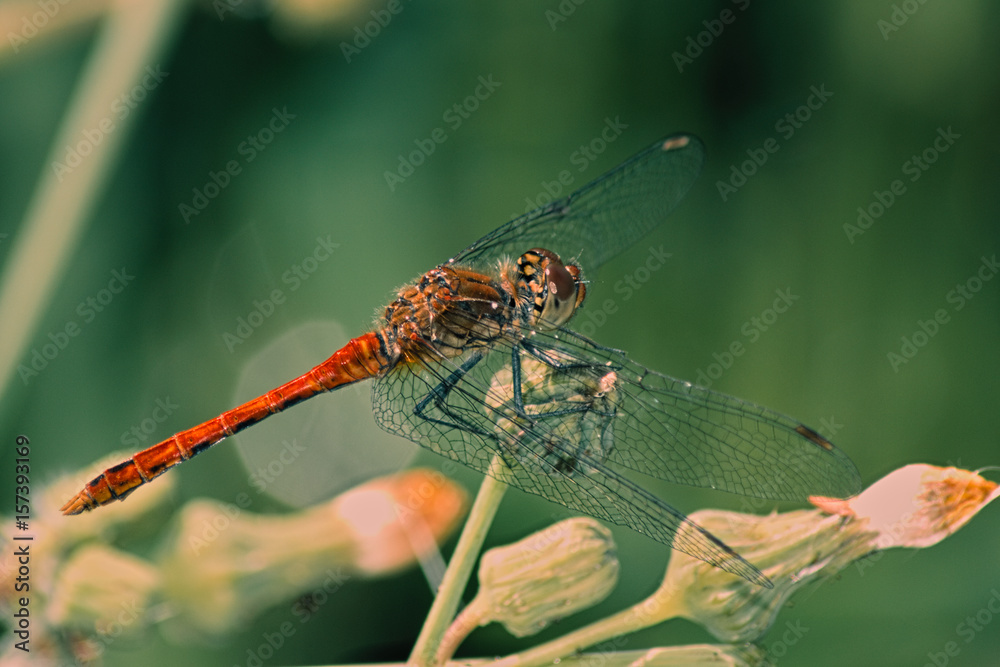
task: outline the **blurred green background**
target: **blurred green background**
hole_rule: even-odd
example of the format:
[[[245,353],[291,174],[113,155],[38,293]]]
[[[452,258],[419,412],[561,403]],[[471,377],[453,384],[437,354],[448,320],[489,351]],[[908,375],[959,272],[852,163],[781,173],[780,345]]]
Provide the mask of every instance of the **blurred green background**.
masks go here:
[[[83,330],[36,378],[10,377],[0,410],[5,452],[18,432],[32,437],[35,486],[127,445],[121,439],[167,396],[178,406],[143,446],[209,418],[306,370],[369,326],[396,288],[527,208],[566,169],[579,187],[663,135],[684,129],[702,137],[709,155],[702,177],[668,222],[600,270],[589,290],[595,304],[660,246],[672,256],[593,336],[659,371],[693,381],[737,340],[747,348],[711,386],[795,416],[835,440],[857,463],[866,485],[908,462],[976,468],[999,464],[1000,280],[989,280],[959,308],[953,293],[998,252],[1000,6],[990,2],[700,3],[408,3],[357,53],[344,50],[386,2],[322,8],[310,19],[294,2],[273,7],[246,0],[220,16],[210,3],[186,11],[157,65],[169,73],[144,101],[121,156],[18,363],[74,319]],[[951,665],[994,665],[1000,652],[1000,617],[966,644],[955,628],[984,607],[1000,582],[1000,510],[993,506],[935,549],[888,553],[876,564],[799,595],[761,644],[776,642],[786,621],[809,630],[780,663],[920,665],[953,640],[960,645]],[[21,49],[0,61],[0,233],[0,263],[9,261],[36,179],[50,167],[53,137],[95,41],[96,29],[84,28]],[[378,582],[351,581],[289,640],[270,665],[405,660],[431,599],[426,583],[416,571]],[[339,458],[315,493],[284,500],[301,504],[337,492],[373,473],[357,460],[387,469],[441,461],[413,445],[381,451],[302,426],[296,412],[275,418],[275,438],[292,437]],[[110,647],[106,664],[246,664],[247,651],[290,616],[282,605],[228,639],[209,645],[167,642],[155,631]],[[608,601],[543,633],[547,638],[620,609],[655,589],[669,550],[627,530],[616,530],[624,576]],[[181,501],[199,495],[228,500],[250,487],[239,437],[178,470]],[[276,340],[317,323],[342,329],[311,357],[240,385],[250,364]],[[512,491],[503,504],[489,543],[507,543],[547,524],[560,508]],[[699,626],[675,621],[628,638],[628,648],[711,641]],[[499,656],[533,644],[492,627],[474,633],[459,655]],[[682,510],[741,506],[726,494],[650,485]],[[277,287],[288,297],[241,345],[227,345],[226,335]],[[446,137],[410,176],[390,190],[385,176],[438,127]],[[89,322],[78,309],[124,267],[135,279]],[[864,232],[849,239],[848,226],[899,178],[906,190]],[[241,168],[198,215],[186,221],[182,209],[231,160]],[[314,252],[318,236],[340,245],[295,291],[282,277]],[[948,318],[911,359],[894,367],[889,358],[941,308]],[[736,192],[719,193],[723,183],[771,138],[777,147]],[[474,93],[481,77],[500,83],[459,125],[447,111]],[[608,118],[626,127],[599,155],[581,161],[578,150],[599,136]],[[294,116],[262,151],[243,143],[269,124],[276,108]],[[957,138],[913,181],[912,160],[950,130]],[[776,289],[800,297],[765,330],[752,323],[774,303]],[[314,399],[319,409],[355,422],[365,410],[344,410],[335,395]],[[814,88],[832,93],[823,103],[803,111]],[[12,477],[11,453],[0,458],[4,489]],[[470,472],[459,479],[473,492],[479,478]],[[261,511],[285,506],[265,499]]]

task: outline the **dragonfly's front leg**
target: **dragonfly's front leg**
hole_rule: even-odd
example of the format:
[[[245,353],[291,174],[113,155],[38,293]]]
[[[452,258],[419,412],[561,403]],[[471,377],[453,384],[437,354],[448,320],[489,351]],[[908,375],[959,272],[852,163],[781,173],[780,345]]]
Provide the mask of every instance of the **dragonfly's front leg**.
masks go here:
[[[542,350],[524,340],[523,342],[513,345],[511,363],[514,410],[518,417],[530,420],[533,424],[542,418],[551,418],[591,411],[593,406],[583,403],[559,410],[549,410],[542,413],[528,414],[524,407],[522,375],[521,370],[521,350],[530,355],[535,359],[552,369],[554,374],[563,373],[575,370],[592,368],[590,364],[580,362],[572,363],[562,363],[552,358]]]
[[[521,380],[520,349],[520,345],[516,343],[511,347],[511,359],[512,389],[514,408],[515,413],[520,417],[526,419],[530,419],[524,409]]]
[[[487,435],[485,431],[454,412],[447,403],[448,396],[462,380],[485,356],[484,352],[477,351],[425,395],[419,401],[413,409],[415,415],[429,422],[451,427],[457,427],[481,435]],[[519,345],[515,344],[512,348],[512,355],[511,359],[513,416],[532,425],[536,423],[538,416],[529,414],[524,407],[520,351]],[[546,413],[543,417],[556,417],[578,412],[587,408],[582,406]],[[436,418],[428,414],[428,407],[432,404],[443,414],[448,416],[452,421]]]
[[[429,422],[438,424],[452,428],[459,428],[483,436],[489,434],[462,417],[454,413],[447,404],[447,397],[454,388],[471,369],[483,359],[484,355],[483,351],[477,351],[437,385],[417,403],[413,410],[415,415]],[[426,413],[428,406],[432,403],[442,413],[450,417],[452,421],[448,421],[430,416]]]

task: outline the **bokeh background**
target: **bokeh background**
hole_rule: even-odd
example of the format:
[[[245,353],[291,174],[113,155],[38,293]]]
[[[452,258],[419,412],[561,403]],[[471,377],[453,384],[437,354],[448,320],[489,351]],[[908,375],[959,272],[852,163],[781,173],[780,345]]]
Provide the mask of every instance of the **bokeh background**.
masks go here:
[[[619,309],[592,335],[662,373],[693,380],[738,340],[746,349],[711,385],[795,416],[830,437],[855,460],[867,485],[903,464],[919,462],[975,468],[1000,464],[997,378],[1000,373],[1000,278],[983,282],[960,309],[953,293],[998,253],[1000,7],[985,0],[817,3],[478,3],[403,2],[366,43],[356,37],[388,3],[243,2],[187,6],[150,66],[169,73],[139,101],[121,152],[16,363],[23,364],[71,319],[83,330],[38,376],[8,375],[0,404],[0,428],[6,453],[19,432],[32,437],[35,486],[123,447],[125,433],[151,417],[160,398],[177,405],[141,447],[208,418],[303,372],[367,327],[397,288],[536,202],[565,169],[579,187],[663,135],[684,129],[701,136],[709,153],[702,177],[668,222],[592,276],[592,299],[617,298]],[[762,644],[776,643],[786,622],[808,629],[780,663],[924,665],[950,641],[961,648],[948,665],[993,665],[1000,652],[1000,617],[967,642],[956,627],[985,607],[1000,585],[1000,512],[994,506],[942,545],[921,552],[895,552],[794,599]],[[260,450],[244,434],[179,469],[177,505],[197,495],[227,500],[250,488],[250,471],[287,437],[310,451],[254,509],[272,512],[317,501],[380,472],[441,460],[373,430],[363,392],[321,397],[271,421]],[[4,51],[0,68],[0,264],[10,261],[36,181],[51,168],[53,138],[98,39],[99,24],[87,24]],[[269,661],[271,665],[405,660],[432,597],[421,574],[415,570],[381,582],[350,581]],[[247,650],[290,616],[282,605],[235,634],[210,644],[169,641],[154,631],[109,647],[106,664],[246,664]],[[624,576],[607,602],[544,633],[543,639],[621,609],[655,589],[669,550],[627,530],[615,530]],[[512,491],[503,504],[489,543],[505,543],[547,525],[560,508]],[[700,627],[677,621],[632,636],[628,648],[710,641]],[[460,655],[501,655],[531,645],[491,626],[472,635]],[[649,483],[679,508],[740,507],[739,498]],[[660,246],[672,256],[628,300],[612,290]],[[385,176],[439,127],[446,137],[412,174],[390,188]],[[239,345],[226,338],[276,288],[286,300]],[[79,308],[123,268],[135,278],[88,322]],[[860,236],[844,231],[899,178],[906,188]],[[778,147],[735,192],[722,193],[720,185],[772,137]],[[181,211],[232,160],[241,168],[196,217]],[[941,308],[948,318],[905,364],[889,360]],[[294,290],[287,274],[313,254],[320,237],[337,246]],[[956,137],[914,181],[911,158],[934,146],[940,131]],[[481,77],[499,84],[457,123],[447,111],[475,93]],[[276,110],[292,114],[262,151],[243,143],[269,125]],[[799,297],[764,330],[752,322],[773,305],[778,289]],[[609,119],[625,128],[591,160],[577,151],[599,137]],[[9,488],[13,453],[0,457],[3,488]],[[362,422],[364,430],[346,438],[337,424]],[[823,103],[804,108],[816,88],[832,93]],[[463,472],[458,479],[473,492],[480,478]]]

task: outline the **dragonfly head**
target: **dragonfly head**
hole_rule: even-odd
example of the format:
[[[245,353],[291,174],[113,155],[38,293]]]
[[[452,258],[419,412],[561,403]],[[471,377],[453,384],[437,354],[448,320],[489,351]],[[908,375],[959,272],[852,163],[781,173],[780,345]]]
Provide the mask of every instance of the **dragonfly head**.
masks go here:
[[[574,264],[564,264],[556,254],[546,249],[536,248],[521,255],[517,261],[519,277],[519,289],[528,294],[531,300],[532,314],[532,325],[542,329],[553,329],[567,322],[582,303],[585,297],[586,290],[582,281],[580,268]]]

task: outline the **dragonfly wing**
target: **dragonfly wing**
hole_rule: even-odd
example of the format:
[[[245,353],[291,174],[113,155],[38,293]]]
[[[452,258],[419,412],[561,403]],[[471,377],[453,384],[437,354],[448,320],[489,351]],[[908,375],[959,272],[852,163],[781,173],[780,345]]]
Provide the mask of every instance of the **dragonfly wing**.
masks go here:
[[[539,409],[556,408],[552,415],[534,414],[535,419],[520,419],[503,409],[512,406],[510,347],[501,347],[464,372],[447,393],[436,394],[441,386],[450,385],[463,360],[417,365],[402,365],[373,385],[373,407],[378,424],[389,431],[407,438],[435,452],[513,486],[569,508],[615,524],[627,526],[658,541],[765,587],[770,582],[755,568],[712,535],[689,520],[682,513],[604,465],[602,461],[580,450],[580,440],[572,435],[583,419],[595,417],[586,403],[583,410],[560,414],[560,409],[570,404],[565,391],[551,400],[535,402]],[[490,462],[497,455],[508,465],[497,470]],[[611,419],[606,412],[596,420]],[[526,377],[525,386],[533,381]]]
[[[578,258],[592,270],[630,246],[662,222],[688,192],[701,170],[704,160],[704,147],[695,136],[680,134],[661,139],[614,169],[568,196],[513,220],[484,237],[451,259],[449,263],[482,267],[502,256],[516,257],[534,247],[546,248],[567,259]]]
[[[593,461],[579,456],[575,469],[569,474],[557,470],[550,460],[531,453],[527,459],[520,457],[505,457],[509,464],[498,477],[503,482],[602,520],[627,527],[680,551],[758,584],[770,587],[769,583],[759,570],[741,557],[716,537],[690,520],[682,513],[630,480]]]
[[[846,454],[806,425],[762,406],[663,375],[632,361],[622,351],[604,347],[565,329],[553,334],[536,334],[533,340],[540,355],[557,354],[563,363],[615,369],[619,393],[618,414],[614,423],[614,447],[608,451],[606,460],[662,480],[692,486],[718,489],[750,497],[780,500],[807,500],[809,496],[849,497],[861,491],[861,481],[857,468]]]

